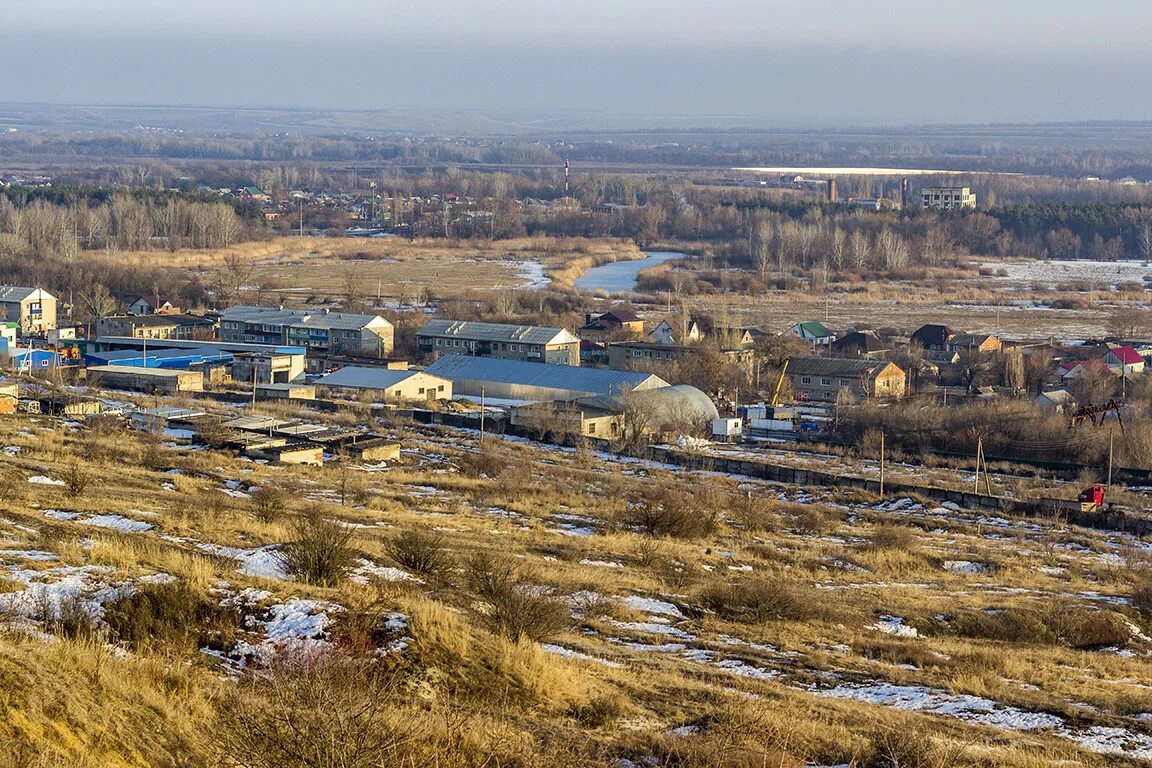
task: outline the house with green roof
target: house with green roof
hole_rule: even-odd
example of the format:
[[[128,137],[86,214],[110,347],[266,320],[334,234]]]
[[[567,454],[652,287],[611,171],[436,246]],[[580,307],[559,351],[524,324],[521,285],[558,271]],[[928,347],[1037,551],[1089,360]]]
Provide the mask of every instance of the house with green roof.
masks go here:
[[[794,322],[785,332],[794,335],[814,345],[829,345],[837,336],[823,324],[817,321]]]

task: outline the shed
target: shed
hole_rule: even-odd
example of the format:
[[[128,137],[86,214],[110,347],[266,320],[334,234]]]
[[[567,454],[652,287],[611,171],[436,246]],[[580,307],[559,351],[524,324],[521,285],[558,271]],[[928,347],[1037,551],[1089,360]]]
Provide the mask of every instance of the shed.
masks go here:
[[[280,445],[266,445],[250,446],[243,452],[247,456],[285,464],[323,465],[323,447],[307,443],[287,443]]]
[[[193,392],[204,391],[203,376],[200,371],[187,371],[114,365],[88,367],[87,371],[88,381],[104,388],[134,390],[148,393],[155,392]]]
[[[257,399],[266,400],[314,400],[316,396],[316,387],[312,385],[283,383],[275,384],[257,384],[256,389]]]
[[[363,461],[394,461],[400,459],[400,443],[383,437],[373,437],[351,443],[347,443],[340,447],[339,452],[346,457]]]
[[[346,366],[317,380],[317,386],[328,391],[353,390],[370,393],[379,399],[402,400],[408,401],[438,399],[451,399],[453,395],[453,381],[427,372],[408,370],[394,370],[385,368]]]

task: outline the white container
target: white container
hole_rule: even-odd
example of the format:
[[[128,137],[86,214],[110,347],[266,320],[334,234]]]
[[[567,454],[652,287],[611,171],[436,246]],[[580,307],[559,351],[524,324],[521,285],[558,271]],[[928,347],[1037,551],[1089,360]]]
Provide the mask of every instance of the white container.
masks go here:
[[[715,437],[726,437],[737,436],[741,434],[743,424],[741,419],[737,418],[720,418],[712,421],[712,435]]]

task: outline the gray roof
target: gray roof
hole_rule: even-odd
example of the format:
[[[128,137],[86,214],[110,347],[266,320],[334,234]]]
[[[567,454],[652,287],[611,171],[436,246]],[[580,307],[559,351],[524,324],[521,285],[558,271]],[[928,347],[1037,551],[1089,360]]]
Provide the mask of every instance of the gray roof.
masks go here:
[[[491,358],[445,355],[428,367],[425,372],[452,380],[468,380],[485,381],[560,389],[608,395],[639,388],[667,387],[667,382],[652,374],[610,369],[588,368],[532,362],[512,361]]]
[[[790,359],[788,371],[789,375],[802,375],[844,377],[858,377],[869,375],[888,365],[890,361],[880,361],[861,359],[799,357]]]
[[[38,289],[32,287],[12,286],[0,286],[0,302],[10,302],[23,301]]]
[[[394,386],[421,372],[410,370],[399,370],[370,367],[346,366],[317,380],[315,384],[333,387],[383,390]]]
[[[346,330],[359,330],[377,320],[383,320],[378,314],[327,312],[323,310],[291,309],[245,305],[237,305],[223,310],[220,314],[221,321],[232,322],[258,323],[272,325],[284,325]]]
[[[712,420],[718,418],[717,408],[707,394],[695,387],[688,385],[677,385],[655,389],[643,390],[630,394],[652,408],[655,421],[674,421],[680,418],[697,416],[702,420]],[[626,399],[618,395],[583,398],[576,401],[582,406],[615,413],[625,412]]]
[[[426,336],[456,338],[478,341],[490,341],[520,343],[539,345],[552,344],[579,343],[579,339],[567,330],[561,328],[524,325],[490,323],[473,321],[431,320],[417,332],[417,336]]]

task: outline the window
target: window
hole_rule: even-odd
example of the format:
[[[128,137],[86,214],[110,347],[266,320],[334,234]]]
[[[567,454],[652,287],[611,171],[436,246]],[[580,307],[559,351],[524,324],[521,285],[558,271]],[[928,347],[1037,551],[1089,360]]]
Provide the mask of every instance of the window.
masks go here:
[[[418,394],[421,395],[425,394],[425,388],[421,387],[419,388],[418,389]]]
[[[822,378],[821,381],[821,386],[827,387],[832,385],[832,379],[830,378]]]
[[[805,384],[806,385],[811,384],[811,377],[805,376],[801,378],[801,384]]]
[[[596,422],[587,422],[587,431],[589,435],[594,435],[596,432]]]
[[[444,385],[438,385],[437,390],[439,392],[443,392],[444,390]]]
[[[846,379],[841,379],[840,381],[840,385],[845,387],[850,386],[850,381]]]

